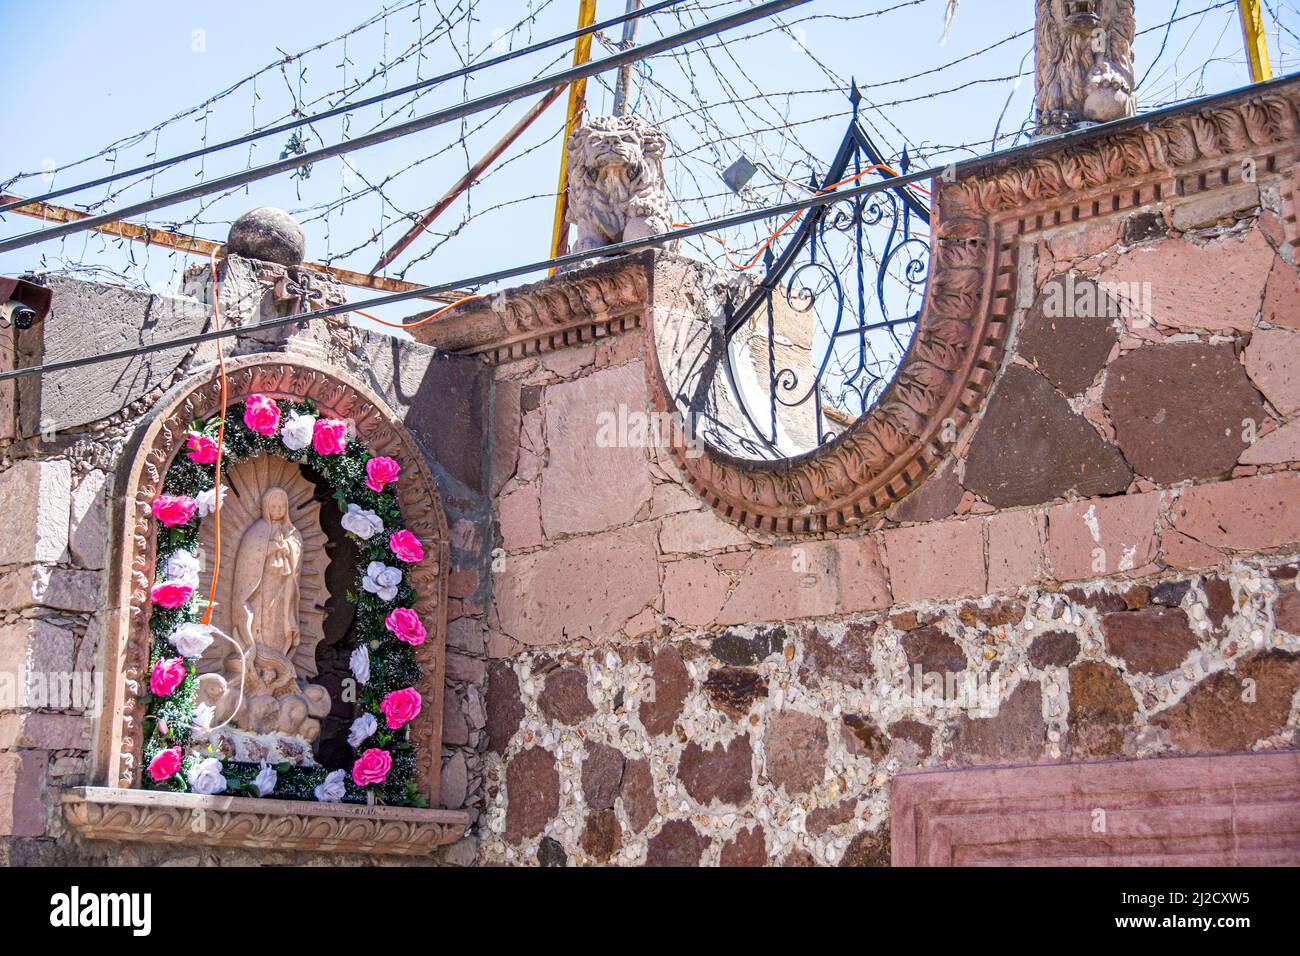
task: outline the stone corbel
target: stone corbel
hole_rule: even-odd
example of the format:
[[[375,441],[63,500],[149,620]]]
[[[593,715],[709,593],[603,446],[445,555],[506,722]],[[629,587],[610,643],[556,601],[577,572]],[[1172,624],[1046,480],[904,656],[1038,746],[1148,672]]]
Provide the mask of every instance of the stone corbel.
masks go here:
[[[67,825],[83,839],[216,846],[234,846],[258,850],[310,851],[421,857],[463,838],[471,822],[467,811],[281,800],[85,786],[63,792],[62,811]]]

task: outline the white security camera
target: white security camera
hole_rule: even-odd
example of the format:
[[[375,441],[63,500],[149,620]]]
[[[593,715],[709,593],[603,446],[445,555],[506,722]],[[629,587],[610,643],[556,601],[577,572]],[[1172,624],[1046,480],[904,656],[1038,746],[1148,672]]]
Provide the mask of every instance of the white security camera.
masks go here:
[[[20,330],[30,329],[38,321],[39,315],[36,309],[16,299],[10,299],[0,306],[0,327],[12,326]]]

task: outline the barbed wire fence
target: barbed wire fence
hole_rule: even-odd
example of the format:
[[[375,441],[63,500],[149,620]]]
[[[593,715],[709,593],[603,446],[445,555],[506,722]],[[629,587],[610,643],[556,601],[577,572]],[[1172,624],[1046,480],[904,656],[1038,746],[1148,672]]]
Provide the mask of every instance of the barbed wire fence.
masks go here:
[[[869,9],[820,3],[638,62],[631,97],[633,111],[665,132],[669,189],[681,221],[704,221],[801,197],[824,175],[833,147],[853,114],[848,94],[855,80],[862,99],[857,116],[894,164],[939,165],[1016,144],[1032,133],[1032,94],[1025,115],[1003,118],[1032,75],[1032,12],[1026,7],[1030,22],[977,49],[956,56],[936,43],[947,0],[894,0]],[[424,78],[433,62],[476,64],[493,53],[530,44],[546,15],[571,15],[559,0],[527,0],[508,23],[492,24],[481,0],[400,0],[327,40],[273,61],[180,112],[74,160],[12,174],[0,188],[28,193],[89,168],[112,171],[160,154],[165,145],[206,146],[221,128],[262,130]],[[399,164],[341,156],[339,172],[326,175],[306,164],[292,175],[295,202],[286,206],[307,231],[319,262],[364,269],[410,225],[442,186],[472,166],[480,139],[498,136],[511,111],[508,104],[444,128],[430,149]],[[386,274],[403,280],[435,268],[452,241],[505,228],[524,206],[555,204],[552,167],[565,124],[559,114],[546,116],[466,190],[451,216],[426,232],[415,251]],[[1215,62],[1243,62],[1234,0],[1177,1],[1168,21],[1138,26],[1159,45],[1137,88],[1144,112],[1205,94],[1207,72]],[[41,250],[40,270],[160,290],[174,287],[189,257],[179,252],[89,232],[60,239]],[[822,26],[886,36],[902,29],[903,17],[933,13],[934,37],[907,35],[918,48],[918,69],[902,76],[848,76],[809,37]],[[448,83],[384,101],[371,113],[346,112],[273,141],[250,143],[241,160],[251,167],[260,151],[277,150],[285,158],[408,118]],[[242,186],[176,207],[174,215],[150,217],[150,226],[217,240],[260,190]],[[207,156],[194,163],[157,170],[109,184],[95,195],[78,197],[78,208],[92,213],[209,173]],[[904,118],[938,105],[956,116],[975,97],[992,126],[983,137],[949,143]],[[661,37],[749,4],[744,0],[688,0],[644,18],[641,28]],[[1293,0],[1263,0],[1275,59],[1283,70],[1300,56],[1300,14]],[[720,174],[741,154],[753,160],[765,176],[736,193],[724,185]],[[749,255],[771,232],[765,220],[725,237],[735,255]],[[539,78],[572,57],[569,48],[533,60],[528,75]],[[759,58],[778,40],[788,59],[779,73]],[[716,260],[719,247],[698,238],[689,243],[690,253]],[[543,177],[511,175],[530,159],[548,171]],[[994,126],[987,103],[1005,98],[1004,115]],[[619,48],[619,39],[599,32],[595,39],[606,51]],[[1188,56],[1189,49],[1210,37],[1210,55]],[[601,75],[592,85],[611,101],[610,80]],[[469,98],[472,77],[466,76],[457,92]],[[958,9],[952,35],[957,36],[965,10]],[[548,185],[519,190],[519,182]],[[114,252],[125,266],[113,269]]]

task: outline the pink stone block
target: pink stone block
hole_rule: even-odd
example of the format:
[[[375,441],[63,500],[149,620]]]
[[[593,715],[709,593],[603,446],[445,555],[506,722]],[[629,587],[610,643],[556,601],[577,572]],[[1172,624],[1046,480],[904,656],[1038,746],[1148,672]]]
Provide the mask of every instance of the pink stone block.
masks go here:
[[[884,608],[890,604],[888,583],[874,541],[866,538],[803,542],[795,545],[754,551],[742,573],[741,580],[732,593],[715,622],[722,625],[793,619]]]
[[[1261,437],[1242,454],[1239,460],[1242,464],[1255,465],[1278,464],[1300,461],[1300,418],[1297,419]]]
[[[833,541],[832,559],[836,562],[840,589],[838,613],[846,613],[884,609],[892,603],[887,572],[882,561],[878,544],[874,538],[862,537]]]
[[[1252,381],[1284,417],[1300,409],[1300,332],[1278,329],[1255,331],[1243,356],[1245,367]]]
[[[713,512],[696,510],[668,516],[662,522],[660,534],[661,549],[665,554],[682,553],[702,553],[750,544],[748,536]]]
[[[706,627],[716,619],[727,597],[729,579],[722,575],[707,557],[670,562],[664,566],[664,611],[667,616],[686,626]]]
[[[1277,547],[1300,541],[1300,474],[1290,472],[1195,486],[1184,489],[1172,510],[1175,530],[1208,546],[1238,550],[1251,550]]]
[[[896,602],[904,604],[926,599],[938,600],[983,594],[987,587],[982,521],[977,520],[949,521],[884,531],[885,551],[893,597]]]
[[[534,486],[526,485],[501,497],[498,506],[498,517],[503,546],[508,552],[539,546],[543,540],[539,499]]]
[[[1217,566],[1224,558],[1222,553],[1167,527],[1161,534],[1160,555],[1164,563],[1172,567],[1193,570]]]
[[[1177,866],[1300,865],[1300,752],[1250,754],[899,773],[891,782],[891,856],[893,866]]]
[[[546,536],[603,530],[630,522],[652,495],[648,454],[649,444],[648,429],[636,427],[640,417],[647,415],[648,405],[644,372],[632,364],[602,370],[578,380],[549,387],[545,399],[545,435],[548,448],[542,471],[541,512]]]
[[[1046,580],[1045,524],[1042,514],[1034,511],[1012,511],[995,514],[986,520],[988,563],[988,591],[993,592],[1016,589]]]
[[[1252,229],[1245,237],[1231,236],[1201,245],[1177,237],[1139,246],[1122,257],[1115,266],[1100,273],[1099,282],[1117,284],[1115,295],[1141,312],[1149,291],[1151,317],[1160,325],[1180,329],[1231,330],[1248,331],[1259,313],[1265,286],[1275,254],[1260,229]]]
[[[504,634],[530,646],[561,644],[585,640],[600,642],[614,639],[631,619],[656,602],[660,592],[655,526],[645,524],[597,535],[577,537],[528,554],[508,556],[505,570],[493,577],[498,627]]]
[[[28,750],[18,752],[0,753],[0,836],[39,836],[45,833],[43,797],[45,772],[48,762],[47,753],[37,750]]]
[[[1300,328],[1300,279],[1295,268],[1287,263],[1279,256],[1275,261],[1267,282],[1261,317],[1263,321],[1271,324],[1293,328]]]
[[[1142,568],[1154,559],[1156,552],[1156,531],[1161,499],[1161,492],[1149,493],[1091,500],[1052,507],[1047,512],[1048,553],[1054,575],[1059,580],[1083,580]]]

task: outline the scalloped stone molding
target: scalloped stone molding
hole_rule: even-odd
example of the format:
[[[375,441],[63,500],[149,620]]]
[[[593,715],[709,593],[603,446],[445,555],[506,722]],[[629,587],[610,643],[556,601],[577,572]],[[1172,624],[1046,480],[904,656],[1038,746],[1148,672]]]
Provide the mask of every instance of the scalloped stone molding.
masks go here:
[[[839,530],[871,520],[915,489],[946,455],[981,407],[1004,360],[1015,304],[1023,237],[1038,231],[1240,183],[1248,159],[1257,178],[1280,176],[1287,244],[1299,243],[1294,196],[1300,81],[1275,82],[1259,95],[1233,94],[1059,144],[1047,140],[1006,160],[996,158],[958,172],[956,181],[940,185],[934,212],[934,245],[924,307],[912,342],[891,384],[870,411],[835,439],[803,455],[775,462],[738,459],[707,447],[704,456],[690,456],[684,439],[670,448],[687,484],[725,519],[758,530],[787,535]],[[648,379],[657,411],[675,411],[649,321],[645,330]],[[667,273],[652,279],[650,310],[675,294]]]
[[[413,331],[414,338],[423,344],[450,351],[479,354],[494,365],[571,346],[582,345],[613,334],[632,331],[641,325],[647,294],[646,264],[653,254],[643,253],[603,262],[561,276],[495,294],[484,300],[473,302]]]
[[[63,818],[72,829],[85,839],[236,847],[264,850],[341,852],[359,854],[422,856],[462,838],[471,821],[466,811],[318,803],[113,788],[87,787],[64,792],[62,799]]]
[[[160,492],[168,467],[182,447],[191,422],[217,414],[221,395],[214,369],[187,378],[164,396],[137,430],[119,468],[118,485],[124,491],[115,502],[114,527],[115,563],[110,580],[111,602],[103,645],[103,669],[108,696],[97,734],[94,780],[114,787],[139,787],[149,641],[150,590],[155,566],[155,525],[148,505]],[[419,595],[415,608],[429,631],[426,641],[415,649],[423,673],[417,687],[425,704],[411,727],[411,738],[417,749],[416,781],[420,794],[433,806],[439,798],[447,590],[448,534],[435,480],[412,437],[373,391],[345,374],[298,355],[271,352],[227,361],[227,405],[238,403],[254,392],[285,400],[311,399],[325,415],[355,422],[357,436],[375,453],[393,456],[404,466],[395,488],[404,523],[425,545],[425,558],[408,573]],[[275,801],[295,812],[299,802]]]

